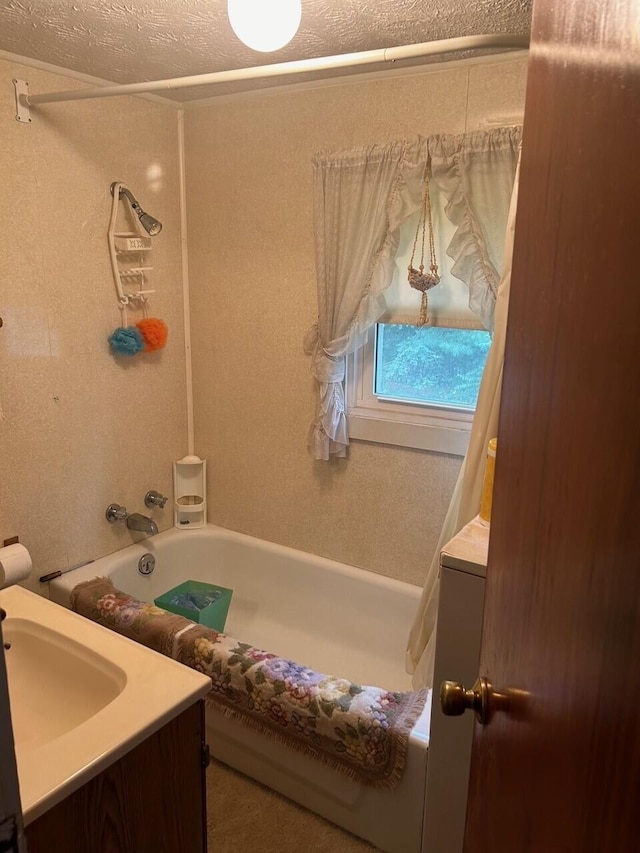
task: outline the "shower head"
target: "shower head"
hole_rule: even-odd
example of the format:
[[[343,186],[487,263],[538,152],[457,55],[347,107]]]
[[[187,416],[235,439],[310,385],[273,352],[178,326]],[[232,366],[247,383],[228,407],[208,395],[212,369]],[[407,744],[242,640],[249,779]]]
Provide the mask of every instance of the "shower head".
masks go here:
[[[156,236],[162,229],[162,224],[152,216],[146,213],[141,209],[136,209],[136,205],[134,203],[132,206],[137,214],[143,227],[150,236]]]
[[[144,211],[134,196],[127,188],[120,184],[119,189],[120,196],[125,195],[130,203],[132,209],[137,215],[142,226],[151,237],[156,236],[162,229],[162,224],[149,214]],[[118,185],[118,181],[111,184],[111,190],[112,196],[114,191],[114,187]]]

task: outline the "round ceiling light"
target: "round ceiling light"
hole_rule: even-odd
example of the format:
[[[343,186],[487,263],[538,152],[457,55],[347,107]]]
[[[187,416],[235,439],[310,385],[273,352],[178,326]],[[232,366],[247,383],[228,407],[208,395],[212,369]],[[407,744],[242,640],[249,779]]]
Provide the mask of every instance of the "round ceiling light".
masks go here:
[[[249,47],[259,52],[269,52],[277,50],[290,42],[298,30],[301,19],[301,0],[228,0],[228,17],[232,28],[240,40]]]

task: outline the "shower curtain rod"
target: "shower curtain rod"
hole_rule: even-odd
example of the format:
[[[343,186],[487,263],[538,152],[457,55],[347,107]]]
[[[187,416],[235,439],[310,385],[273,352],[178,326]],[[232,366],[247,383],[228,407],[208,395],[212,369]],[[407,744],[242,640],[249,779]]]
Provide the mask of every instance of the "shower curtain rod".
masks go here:
[[[292,61],[160,80],[32,95],[28,94],[28,84],[24,81],[14,81],[16,92],[17,120],[30,122],[29,107],[48,103],[109,97],[174,90],[224,82],[230,82],[317,71],[344,68],[379,62],[390,62],[460,51],[497,48],[508,49],[528,49],[529,41],[527,36],[508,34],[482,34],[360,52]]]

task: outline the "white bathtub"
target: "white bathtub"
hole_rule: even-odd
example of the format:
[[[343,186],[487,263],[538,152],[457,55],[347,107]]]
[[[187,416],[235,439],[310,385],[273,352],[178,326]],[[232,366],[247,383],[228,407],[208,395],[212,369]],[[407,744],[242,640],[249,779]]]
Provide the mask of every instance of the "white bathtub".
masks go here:
[[[235,590],[224,631],[231,636],[326,673],[391,690],[411,690],[410,680],[403,667],[407,633],[418,603],[420,588],[348,566],[209,525],[201,529],[185,531],[173,529],[149,538],[63,576],[51,583],[50,599],[68,607],[70,591],[78,582],[109,574],[117,588],[148,602],[177,584],[189,579],[212,582]],[[373,790],[354,782],[302,754],[281,745],[212,710],[207,710],[207,732],[211,750],[214,756],[390,853],[419,853],[421,844],[429,733],[430,700],[410,736],[406,768],[401,783],[392,791]],[[138,560],[147,552],[157,557],[154,572],[146,577],[138,572]]]

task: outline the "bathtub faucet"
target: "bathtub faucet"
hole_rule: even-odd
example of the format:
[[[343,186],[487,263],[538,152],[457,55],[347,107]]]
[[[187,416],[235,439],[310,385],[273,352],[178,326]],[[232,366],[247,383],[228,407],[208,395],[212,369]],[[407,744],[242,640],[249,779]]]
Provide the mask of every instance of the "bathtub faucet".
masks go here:
[[[155,490],[150,490],[145,494],[144,501],[145,505],[149,508],[157,507],[164,508],[168,500],[168,498]]]
[[[110,504],[105,513],[106,518],[110,523],[121,522],[125,521],[128,529],[153,535],[158,534],[158,528],[156,523],[150,518],[138,513],[129,514],[124,506],[116,504]]]
[[[128,528],[135,531],[144,532],[150,535],[156,535],[158,531],[157,523],[150,518],[138,513],[129,514],[126,520],[126,524]]]

